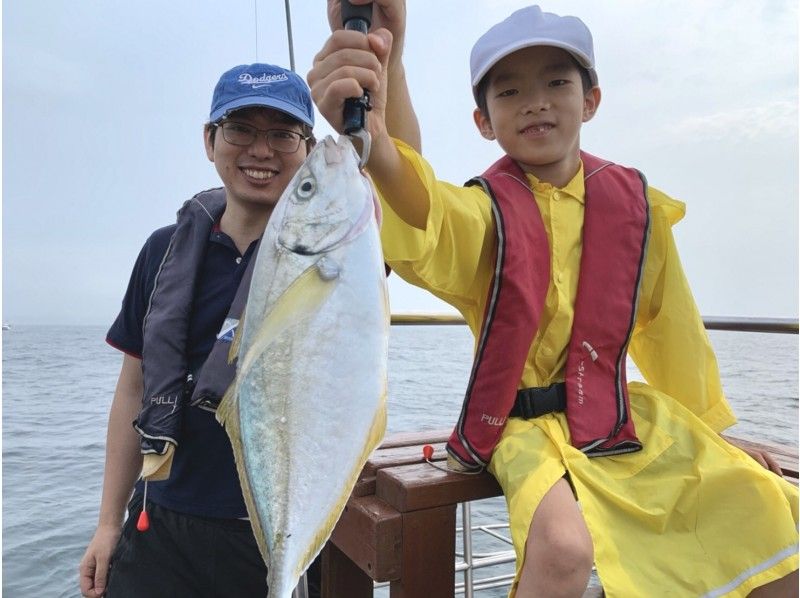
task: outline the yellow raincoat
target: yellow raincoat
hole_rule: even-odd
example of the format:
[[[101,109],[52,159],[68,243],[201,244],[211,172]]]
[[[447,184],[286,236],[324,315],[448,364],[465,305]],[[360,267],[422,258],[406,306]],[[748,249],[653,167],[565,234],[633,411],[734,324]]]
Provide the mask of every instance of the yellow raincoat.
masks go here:
[[[648,383],[628,384],[634,424],[645,449],[633,454],[590,459],[570,445],[565,414],[551,414],[531,420],[510,417],[489,466],[506,495],[517,562],[517,582],[528,531],[537,504],[554,483],[568,472],[593,541],[597,570],[607,596],[744,596],[753,588],[797,570],[797,488],[766,470],[717,434],[736,421],[722,392],[717,363],[678,257],[670,227],[684,216],[685,205],[649,188],[652,224],[636,324],[628,352]],[[429,193],[430,208],[425,231],[408,226],[384,203],[382,239],[386,262],[404,279],[427,290],[459,309],[477,337],[493,271],[495,235],[489,199],[479,187],[460,187],[436,180],[430,166],[410,148],[397,140],[398,150]],[[545,386],[563,379],[579,273],[585,191],[582,170],[561,190],[528,175],[546,230],[551,250],[551,279],[538,333],[533,341],[519,388]],[[402,197],[402,189],[379,189],[380,193]]]

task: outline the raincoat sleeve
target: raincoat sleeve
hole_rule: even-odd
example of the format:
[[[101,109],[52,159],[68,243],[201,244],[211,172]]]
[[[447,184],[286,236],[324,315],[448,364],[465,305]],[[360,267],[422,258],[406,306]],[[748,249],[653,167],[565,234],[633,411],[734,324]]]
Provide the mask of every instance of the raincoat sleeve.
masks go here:
[[[400,219],[384,199],[389,194],[402,198],[402,189],[379,189],[383,211],[381,237],[385,261],[406,281],[426,289],[463,311],[474,306],[482,290],[489,287],[486,272],[491,272],[490,265],[494,249],[494,228],[489,197],[478,187],[461,187],[437,180],[430,165],[409,146],[398,140],[394,140],[402,158],[411,166],[410,170],[426,190],[430,204],[426,226],[424,231],[409,225]]]
[[[642,285],[637,321],[629,349],[629,353],[647,382],[656,389],[669,395],[689,409],[718,433],[733,424],[736,420],[722,390],[718,364],[680,262],[671,227],[685,215],[685,204],[670,198],[658,190],[650,188],[652,226]]]

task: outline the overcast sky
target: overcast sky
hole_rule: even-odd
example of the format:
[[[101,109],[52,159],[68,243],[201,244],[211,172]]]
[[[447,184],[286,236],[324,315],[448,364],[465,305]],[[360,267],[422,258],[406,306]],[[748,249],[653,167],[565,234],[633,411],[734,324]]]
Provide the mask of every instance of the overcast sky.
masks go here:
[[[254,1],[11,0],[3,2],[3,322],[109,324],[117,313],[136,255],[151,231],[173,221],[176,209],[197,191],[220,185],[212,164],[206,160],[202,143],[202,125],[207,119],[212,89],[221,73],[229,67],[258,60],[289,66],[283,1],[259,0],[256,13]],[[544,10],[581,16],[593,32],[603,102],[596,118],[583,128],[582,145],[588,151],[642,170],[652,185],[687,203],[687,217],[675,230],[684,265],[703,315],[798,316],[798,14],[795,0],[668,1],[588,0],[542,2]],[[424,152],[440,178],[460,183],[483,170],[500,155],[497,146],[480,138],[473,126],[468,57],[473,43],[486,28],[528,2],[512,0],[410,0],[406,63],[412,96],[422,125]],[[296,68],[304,77],[328,32],[323,0],[295,0],[292,5]],[[392,311],[447,311],[450,307],[392,277]],[[317,136],[331,131],[319,116]]]

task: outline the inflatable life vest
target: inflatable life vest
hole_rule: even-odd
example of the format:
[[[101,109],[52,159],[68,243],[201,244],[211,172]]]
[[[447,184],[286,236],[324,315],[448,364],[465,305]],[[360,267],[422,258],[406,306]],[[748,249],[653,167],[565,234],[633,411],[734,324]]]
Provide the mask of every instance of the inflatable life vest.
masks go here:
[[[646,182],[640,172],[607,162],[582,152],[586,193],[582,253],[573,325],[566,366],[566,413],[572,444],[592,457],[641,450],[631,417],[626,378],[626,351],[633,330],[650,224]],[[461,413],[447,446],[449,454],[466,467],[487,466],[514,402],[527,356],[538,327],[550,279],[550,250],[544,225],[524,172],[509,156],[501,158],[482,175],[469,181],[467,185],[481,185],[491,199],[497,242],[495,266],[471,374]]]
[[[238,288],[221,332],[195,380],[190,375],[187,356],[188,329],[197,276],[203,262],[212,227],[218,221],[225,209],[225,192],[222,188],[201,192],[186,202],[178,212],[177,225],[159,269],[144,320],[142,363],[144,389],[141,409],[134,426],[140,435],[141,453],[164,455],[170,444],[178,446],[182,412],[188,404],[213,411],[235,377],[236,363],[228,363],[228,350],[238,321],[246,303],[255,257],[250,260]]]

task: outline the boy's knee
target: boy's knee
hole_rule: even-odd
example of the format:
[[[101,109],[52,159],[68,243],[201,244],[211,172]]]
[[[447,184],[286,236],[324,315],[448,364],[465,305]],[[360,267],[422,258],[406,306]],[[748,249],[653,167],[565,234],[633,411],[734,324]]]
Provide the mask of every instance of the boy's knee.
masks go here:
[[[548,534],[534,550],[534,558],[538,563],[539,571],[545,571],[555,577],[588,576],[591,571],[594,559],[592,542],[588,536],[581,533]]]
[[[526,564],[534,575],[547,587],[557,595],[556,588],[565,587],[579,587],[585,585],[591,573],[594,557],[591,538],[582,520],[570,518],[566,520],[553,519],[544,522],[539,521],[528,538],[526,554]]]
[[[560,479],[544,497],[535,511],[527,539],[524,569],[519,588],[528,589],[536,595],[559,596],[581,595],[580,589],[584,589],[591,573],[594,558],[592,541],[581,512],[567,483]]]
[[[583,595],[588,584],[593,564],[593,547],[588,535],[568,534],[550,534],[545,537],[528,538],[528,547],[518,590],[518,596],[546,596],[554,598],[571,598]]]

